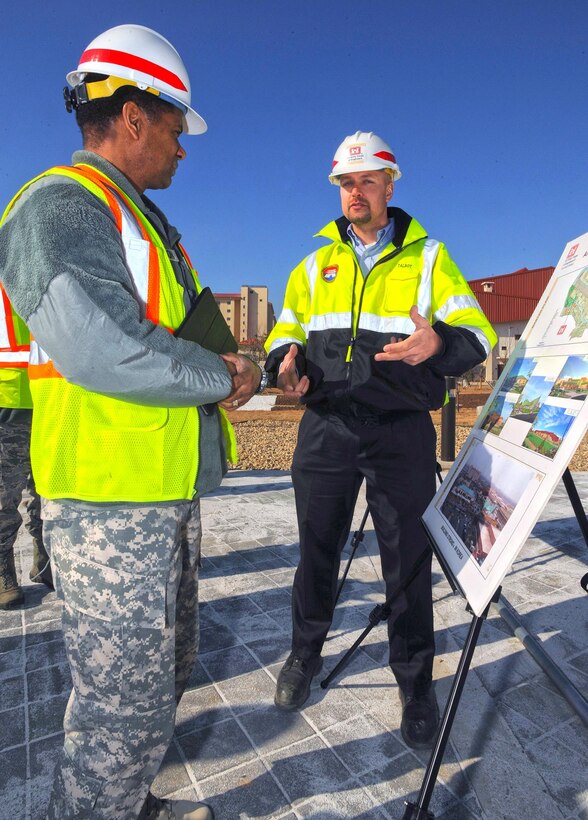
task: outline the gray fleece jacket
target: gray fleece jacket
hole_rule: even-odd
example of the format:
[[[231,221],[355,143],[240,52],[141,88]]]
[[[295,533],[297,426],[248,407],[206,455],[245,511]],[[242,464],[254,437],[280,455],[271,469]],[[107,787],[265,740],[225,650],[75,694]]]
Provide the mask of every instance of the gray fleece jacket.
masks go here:
[[[51,176],[35,182],[16,203],[0,231],[0,278],[14,307],[27,324],[36,340],[53,360],[58,370],[68,381],[98,393],[136,404],[163,407],[198,406],[201,425],[199,471],[196,484],[199,495],[219,485],[226,466],[223,441],[217,408],[205,410],[200,406],[218,402],[231,392],[231,379],[223,359],[194,343],[174,337],[164,328],[145,319],[143,308],[135,296],[121,238],[109,208],[77,182],[61,176]],[[143,211],[157,230],[169,251],[176,276],[185,289],[185,304],[189,306],[191,282],[174,249],[181,237],[149,199],[140,196],[124,175],[101,156],[81,150],[73,155],[73,163],[88,163],[108,175]]]

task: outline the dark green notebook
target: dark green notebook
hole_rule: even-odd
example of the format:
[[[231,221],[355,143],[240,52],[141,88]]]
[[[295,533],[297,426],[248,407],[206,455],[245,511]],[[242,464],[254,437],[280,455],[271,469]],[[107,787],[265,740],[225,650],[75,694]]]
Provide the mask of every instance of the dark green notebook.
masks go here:
[[[200,293],[191,309],[181,324],[173,334],[184,339],[192,341],[213,352],[217,353],[238,352],[238,345],[227,324],[209,287],[205,287]]]

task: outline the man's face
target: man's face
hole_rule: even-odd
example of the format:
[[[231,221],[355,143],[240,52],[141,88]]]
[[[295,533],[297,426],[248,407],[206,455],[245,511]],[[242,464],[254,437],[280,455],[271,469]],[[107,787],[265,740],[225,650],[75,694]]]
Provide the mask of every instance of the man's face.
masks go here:
[[[142,162],[145,178],[144,189],[164,189],[170,186],[179,161],[186,157],[186,150],[180,145],[179,138],[183,131],[183,114],[179,109],[174,108],[162,112],[156,120],[145,120],[146,126],[143,135]]]
[[[340,190],[342,209],[343,213],[351,223],[357,225],[384,224],[387,220],[387,204],[393,193],[393,183],[390,176],[382,170],[343,174],[340,178]]]

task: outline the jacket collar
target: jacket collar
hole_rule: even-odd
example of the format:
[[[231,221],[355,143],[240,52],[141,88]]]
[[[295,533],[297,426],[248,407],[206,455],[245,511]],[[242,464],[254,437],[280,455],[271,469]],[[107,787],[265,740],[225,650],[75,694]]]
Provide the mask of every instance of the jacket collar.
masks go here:
[[[160,209],[145,195],[140,195],[127,178],[119,169],[99,154],[86,150],[77,150],[72,157],[72,164],[86,164],[95,168],[111,179],[129,198],[139,209],[146,216],[152,220],[153,215],[159,220],[161,226],[154,224],[161,234],[161,228],[173,247],[182,237],[175,227],[170,225],[166,217]]]
[[[397,248],[418,240],[427,238],[427,233],[417,220],[401,209],[396,207],[388,207],[388,217],[395,219],[395,231],[392,242]],[[350,243],[347,229],[350,223],[346,217],[342,216],[335,220],[330,222],[314,236],[319,237],[324,237],[334,242]]]

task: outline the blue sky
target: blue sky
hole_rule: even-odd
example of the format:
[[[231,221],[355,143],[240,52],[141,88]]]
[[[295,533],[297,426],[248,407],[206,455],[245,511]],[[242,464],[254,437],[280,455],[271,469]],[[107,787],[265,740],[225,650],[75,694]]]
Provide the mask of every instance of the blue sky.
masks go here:
[[[575,419],[575,416],[566,414],[566,408],[544,404],[541,408],[537,417],[531,429],[533,430],[548,430],[561,437],[562,437]]]
[[[4,202],[31,176],[54,164],[67,162],[80,141],[73,116],[66,114],[61,97],[66,72],[76,67],[82,50],[98,33],[116,24],[135,22],[157,29],[177,47],[191,75],[194,107],[209,123],[207,135],[183,138],[188,153],[170,189],[153,195],[179,229],[203,281],[218,292],[237,291],[241,284],[267,284],[278,311],[288,273],[301,258],[319,245],[311,236],[340,212],[338,191],[326,180],[334,152],[341,139],[357,130],[374,130],[391,144],[403,172],[393,202],[415,216],[433,237],[444,241],[467,278],[490,277],[525,267],[555,265],[566,242],[587,231],[588,163],[586,159],[588,111],[586,107],[588,3],[535,0],[456,2],[452,0],[299,0],[295,3],[278,0],[131,0],[78,5],[56,1],[21,0],[2,7],[2,50],[0,199]]]
[[[569,356],[563,368],[557,377],[558,379],[571,378],[580,378],[585,377],[588,373],[588,361],[587,357],[573,356]]]

